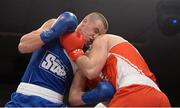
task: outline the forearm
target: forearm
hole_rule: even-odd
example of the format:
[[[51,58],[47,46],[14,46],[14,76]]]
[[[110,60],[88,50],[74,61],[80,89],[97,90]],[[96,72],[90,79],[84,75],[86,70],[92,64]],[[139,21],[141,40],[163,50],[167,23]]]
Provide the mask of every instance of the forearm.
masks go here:
[[[97,77],[98,76],[100,71],[98,69],[96,66],[95,62],[93,61],[94,60],[89,57],[85,55],[83,55],[79,57],[78,58],[76,61],[77,66],[78,66],[81,71],[88,79],[92,79]]]
[[[83,102],[81,98],[85,89],[86,77],[82,74],[79,72],[79,70],[75,73],[74,77],[73,82],[72,82],[69,94],[69,102],[71,106],[78,106],[86,104]]]
[[[91,49],[89,49],[89,53],[88,53],[85,55],[81,47],[78,47],[84,42],[78,41],[81,39],[77,38],[81,36],[77,36],[74,38],[75,36],[70,35],[73,39],[70,38],[69,40],[71,39],[71,44],[64,44],[68,42],[61,42],[61,43],[65,49],[72,61],[74,61],[78,66],[82,73],[89,79],[93,79],[99,76],[99,75],[103,68],[107,58],[108,54],[107,45],[102,44],[102,46],[100,45],[98,45],[98,43],[102,43],[96,40],[94,41],[92,45]],[[103,46],[105,47],[102,47]]]
[[[114,94],[114,88],[109,82],[103,81],[98,83],[95,88],[92,89],[88,91],[85,91],[86,77],[78,71],[79,72],[76,72],[70,89],[69,96],[69,103],[73,106],[78,106],[86,104],[97,104],[97,103],[106,101],[110,99],[111,99]]]
[[[18,46],[19,51],[22,53],[30,53],[40,48],[44,45],[44,43],[41,39],[40,34],[44,31],[50,30],[49,29],[53,24],[56,20],[57,19],[51,19],[47,21],[40,27],[40,28],[27,34],[23,35]]]
[[[30,33],[26,34],[23,36],[22,37],[18,46],[18,48],[21,54],[22,53],[30,53],[42,47],[44,44],[40,37],[40,32],[41,34],[42,30],[37,30],[35,31],[34,31]]]

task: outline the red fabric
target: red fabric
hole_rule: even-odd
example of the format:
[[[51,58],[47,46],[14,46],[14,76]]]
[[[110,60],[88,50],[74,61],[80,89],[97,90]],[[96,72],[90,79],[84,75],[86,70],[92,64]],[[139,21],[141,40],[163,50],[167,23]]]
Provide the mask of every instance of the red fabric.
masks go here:
[[[116,92],[113,98],[110,102],[108,106],[111,107],[169,107],[171,106],[169,101],[165,94],[164,93],[157,90],[151,87],[143,85],[132,85],[130,86],[121,88],[118,90]]]

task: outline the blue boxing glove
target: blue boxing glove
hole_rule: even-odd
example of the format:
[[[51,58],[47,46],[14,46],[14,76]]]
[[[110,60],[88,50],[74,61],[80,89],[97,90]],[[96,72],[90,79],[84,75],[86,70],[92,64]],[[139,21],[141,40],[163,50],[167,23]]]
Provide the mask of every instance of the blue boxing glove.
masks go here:
[[[84,103],[89,104],[96,104],[100,102],[102,102],[110,100],[113,96],[115,92],[115,90],[111,83],[110,83],[106,81],[102,81],[98,83],[96,87],[96,88],[93,89],[89,91],[84,93],[81,98],[82,99]]]
[[[56,21],[50,29],[46,31],[44,31],[40,34],[41,40],[45,43],[46,43],[56,38],[58,38],[58,37],[63,35],[68,32],[73,32],[76,28],[78,24],[78,22],[77,18],[73,13],[69,12],[65,12],[63,13],[58,17]]]

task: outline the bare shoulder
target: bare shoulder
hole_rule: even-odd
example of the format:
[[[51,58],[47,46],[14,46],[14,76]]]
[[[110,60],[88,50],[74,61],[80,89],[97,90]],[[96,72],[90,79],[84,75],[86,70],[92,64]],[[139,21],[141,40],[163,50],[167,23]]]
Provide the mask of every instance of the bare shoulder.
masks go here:
[[[110,41],[115,42],[124,42],[128,40],[126,40],[120,36],[112,34],[105,34],[98,36],[97,39],[94,40],[103,41],[101,40],[105,41],[109,41],[112,42]]]
[[[117,40],[122,41],[128,41],[126,40],[122,37],[118,35],[110,34],[106,34],[109,39]]]
[[[104,34],[102,35],[97,36],[93,42],[92,46],[93,44],[97,44],[100,45],[98,44],[102,45],[106,44],[108,40],[108,37]]]
[[[127,42],[127,40],[126,40],[120,36],[112,34],[103,34],[101,35],[96,37],[92,45],[95,44],[96,46],[96,44],[100,45],[107,46],[110,48],[117,44],[124,42]]]
[[[126,40],[120,36],[112,34],[105,34],[104,37],[107,42],[107,45],[109,51],[113,46],[114,46],[118,44],[123,42],[127,42],[127,40]]]

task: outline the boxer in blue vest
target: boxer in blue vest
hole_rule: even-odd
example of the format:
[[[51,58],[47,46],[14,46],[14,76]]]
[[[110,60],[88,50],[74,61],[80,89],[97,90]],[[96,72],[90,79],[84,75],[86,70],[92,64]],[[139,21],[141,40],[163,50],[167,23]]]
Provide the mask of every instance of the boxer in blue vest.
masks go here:
[[[77,18],[73,13],[69,12],[64,12],[56,19],[51,19],[47,21],[38,29],[26,34],[22,37],[18,46],[20,53],[32,53],[32,56],[23,76],[21,81],[17,88],[16,92],[12,93],[10,101],[6,103],[5,107],[49,107],[58,106],[62,107],[66,106],[63,101],[63,95],[67,92],[72,80],[73,76],[73,72],[75,72],[76,68],[75,64],[69,58],[66,52],[60,43],[59,38],[71,32],[78,31],[84,36],[86,46],[90,45],[95,36],[101,34],[106,33],[108,26],[106,20],[101,13],[94,12],[88,15],[83,19],[79,25]]]

